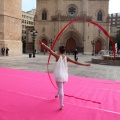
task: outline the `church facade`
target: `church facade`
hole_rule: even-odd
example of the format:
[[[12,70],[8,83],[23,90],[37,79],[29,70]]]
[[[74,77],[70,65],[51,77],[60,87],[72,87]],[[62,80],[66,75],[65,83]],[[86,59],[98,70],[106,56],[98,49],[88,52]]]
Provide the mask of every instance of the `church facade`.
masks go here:
[[[44,50],[39,44],[39,40],[41,40],[47,45],[51,47],[52,44],[56,37],[60,32],[70,21],[74,19],[79,18],[80,19],[75,22],[74,22],[66,27],[65,29],[59,37],[55,45],[54,50],[58,51],[58,47],[62,45],[66,47],[66,51],[68,52],[72,52],[73,50],[77,48],[79,52],[83,53],[84,54],[90,54],[94,51],[96,53],[97,53],[101,50],[108,50],[109,48],[109,41],[108,39],[102,31],[96,26],[90,23],[85,21],[86,20],[90,20],[95,22],[100,25],[109,33],[109,29],[108,14],[109,0],[37,0],[36,12],[35,19],[35,30],[37,30],[38,34],[35,43],[35,49],[39,52],[45,51]]]

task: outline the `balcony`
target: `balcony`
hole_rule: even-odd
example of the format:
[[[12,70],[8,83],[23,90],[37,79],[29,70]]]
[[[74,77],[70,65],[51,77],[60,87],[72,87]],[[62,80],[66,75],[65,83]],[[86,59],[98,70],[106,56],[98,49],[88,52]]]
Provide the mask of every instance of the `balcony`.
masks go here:
[[[84,15],[76,16],[62,15],[58,14],[59,15],[51,16],[51,19],[54,21],[62,20],[60,21],[70,21],[77,18],[81,19],[82,22],[82,19],[91,20],[92,20],[92,16],[88,16]]]

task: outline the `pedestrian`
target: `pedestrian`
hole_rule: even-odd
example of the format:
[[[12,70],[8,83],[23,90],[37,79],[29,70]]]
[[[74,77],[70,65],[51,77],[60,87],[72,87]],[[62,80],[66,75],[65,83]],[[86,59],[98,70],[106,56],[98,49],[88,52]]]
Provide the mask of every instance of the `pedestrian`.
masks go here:
[[[120,48],[118,51],[118,55],[120,55]]]
[[[70,55],[70,50],[68,50],[68,55]]]
[[[64,46],[60,46],[59,49],[59,54],[56,53],[43,43],[40,41],[41,46],[42,46],[52,54],[50,55],[53,55],[55,57],[56,61],[54,72],[54,76],[58,90],[57,95],[56,93],[55,98],[59,97],[60,106],[60,110],[62,110],[64,106],[63,102],[64,96],[64,83],[68,81],[68,71],[67,62],[70,62],[78,65],[89,66],[90,66],[90,64],[82,63],[75,61],[68,57],[64,54],[65,52],[65,48]]]
[[[76,62],[78,59],[78,52],[76,48],[74,52],[74,58]]]
[[[5,48],[3,47],[1,50],[2,55],[4,56],[5,52]]]
[[[8,53],[9,49],[7,47],[6,49],[6,56],[8,56]]]
[[[36,48],[34,51],[36,55]]]
[[[44,56],[46,51],[44,48]]]

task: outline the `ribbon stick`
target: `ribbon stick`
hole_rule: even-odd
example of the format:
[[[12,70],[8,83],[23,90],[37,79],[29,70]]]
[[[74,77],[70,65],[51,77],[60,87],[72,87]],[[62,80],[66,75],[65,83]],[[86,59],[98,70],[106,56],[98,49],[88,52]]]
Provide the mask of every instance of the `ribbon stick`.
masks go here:
[[[54,41],[51,48],[53,50],[54,47],[57,41],[60,36],[69,25],[79,20],[84,20],[82,21],[88,22],[96,26],[101,29],[104,33],[109,39],[112,43],[112,47],[114,52],[114,61],[115,59],[116,55],[115,57],[116,53],[115,55],[116,50],[115,52],[115,47],[114,43],[112,39],[104,28],[98,24],[92,21],[81,18],[77,18],[71,21],[66,25],[64,26],[60,32],[59,32]],[[57,89],[52,80],[50,75],[49,70],[48,68],[51,56],[51,53],[50,53],[48,58],[47,69],[48,75],[51,82],[55,89]],[[85,101],[89,101],[95,103],[100,104],[102,103],[94,101],[81,98],[69,95],[65,94],[65,96],[72,97],[76,99],[84,100]]]

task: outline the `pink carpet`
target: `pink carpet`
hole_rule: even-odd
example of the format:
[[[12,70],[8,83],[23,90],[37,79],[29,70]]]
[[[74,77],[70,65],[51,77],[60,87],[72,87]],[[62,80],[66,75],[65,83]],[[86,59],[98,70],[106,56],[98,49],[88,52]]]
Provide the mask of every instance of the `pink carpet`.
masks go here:
[[[65,84],[65,94],[66,94],[81,98],[88,100],[92,100],[91,101],[87,101],[65,96],[64,102],[65,106],[63,110],[59,112],[59,103],[58,99],[55,99],[54,96],[56,93],[56,91],[50,82],[47,73],[36,72],[21,70],[10,69],[4,68],[0,68],[0,120],[120,120],[120,83],[111,81],[96,79],[80,77],[72,76],[69,77],[69,82]],[[92,101],[100,102],[102,104],[99,104],[91,102]]]

